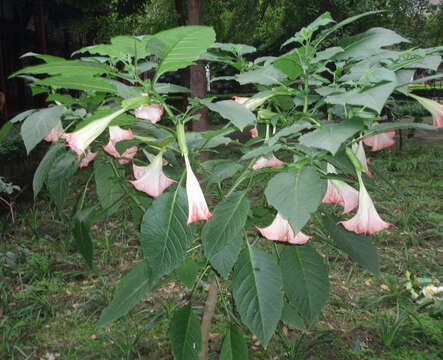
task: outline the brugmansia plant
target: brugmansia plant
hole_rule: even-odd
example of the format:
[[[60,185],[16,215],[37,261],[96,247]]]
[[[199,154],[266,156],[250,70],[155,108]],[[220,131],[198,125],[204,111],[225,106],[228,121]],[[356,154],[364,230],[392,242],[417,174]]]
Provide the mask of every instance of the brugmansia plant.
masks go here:
[[[207,350],[207,340],[202,342],[201,328],[192,306],[194,297],[209,284],[228,321],[221,353],[221,359],[246,359],[247,349],[243,334],[243,323],[266,348],[280,320],[303,329],[314,322],[327,302],[329,290],[328,268],[315,246],[318,241],[343,251],[375,276],[380,275],[376,248],[366,235],[377,233],[392,225],[380,216],[368,190],[375,190],[370,166],[365,154],[365,145],[377,151],[393,144],[396,129],[412,127],[431,130],[441,127],[442,106],[410,94],[407,88],[416,69],[438,70],[441,48],[393,50],[395,45],[409,42],[389,29],[374,28],[356,36],[339,41],[334,47],[324,48],[325,41],[331,34],[368,13],[336,23],[327,12],[281,45],[287,51],[279,57],[263,57],[248,61],[255,48],[245,45],[216,43],[214,30],[203,26],[186,26],[143,36],[117,36],[110,43],[87,47],[76,52],[78,59],[68,60],[52,56],[27,53],[45,62],[21,70],[13,75],[27,79],[34,93],[47,93],[48,108],[21,113],[12,122],[23,121],[21,132],[28,153],[43,139],[53,142],[36,171],[33,186],[35,197],[45,184],[57,208],[62,209],[73,175],[92,161],[94,168],[74,209],[72,228],[77,247],[90,267],[93,263],[93,248],[90,235],[91,223],[123,209],[129,210],[140,227],[140,246],[145,259],[120,280],[110,303],[101,314],[98,324],[104,325],[126,314],[160,282],[172,281],[178,276],[191,289],[186,306],[174,310],[169,331],[172,351],[176,359],[194,359]],[[187,88],[168,82],[167,74],[188,66],[197,60],[223,63],[238,70],[238,74],[216,78],[211,81],[236,81],[242,85],[254,85],[257,92],[252,96],[219,101],[215,98],[191,99],[185,109],[178,108],[171,95],[189,93]],[[379,122],[385,104],[393,92],[414,97],[433,112],[435,126],[413,123]],[[186,128],[200,107],[219,114],[227,123],[221,129],[193,133]],[[99,203],[87,206],[88,186],[94,178]],[[229,135],[250,128],[250,138],[245,142]],[[203,151],[213,152],[213,159],[201,163],[199,154]],[[337,214],[336,208],[323,204],[340,204],[344,212]],[[230,157],[223,157],[223,148],[231,147]],[[204,316],[211,316],[206,306]]]

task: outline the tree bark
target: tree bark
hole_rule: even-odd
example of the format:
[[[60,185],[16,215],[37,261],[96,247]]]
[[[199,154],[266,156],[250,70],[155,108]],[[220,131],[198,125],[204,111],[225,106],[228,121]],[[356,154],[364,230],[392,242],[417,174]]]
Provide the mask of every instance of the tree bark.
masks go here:
[[[207,298],[205,306],[201,323],[202,341],[202,348],[199,356],[199,360],[207,360],[208,358],[209,338],[211,322],[214,314],[217,301],[217,297],[218,289],[215,277],[209,286]]]
[[[206,89],[207,85],[206,81],[205,70],[203,62],[198,61],[196,65],[190,66],[190,84],[191,96],[194,97],[204,98],[207,93]],[[203,4],[202,0],[188,0],[188,25],[203,25]],[[192,129],[195,131],[204,131],[209,129],[208,114],[208,109],[204,108],[196,113],[200,115],[200,119],[192,121]],[[210,155],[206,152],[202,152],[201,157],[202,161],[207,160]]]

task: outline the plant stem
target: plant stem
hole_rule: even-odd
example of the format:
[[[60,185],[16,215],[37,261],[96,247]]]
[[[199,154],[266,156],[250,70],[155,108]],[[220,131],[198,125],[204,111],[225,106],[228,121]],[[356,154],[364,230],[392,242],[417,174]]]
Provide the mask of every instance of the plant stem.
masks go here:
[[[218,288],[217,283],[215,278],[213,278],[209,286],[207,298],[205,304],[203,315],[201,323],[202,341],[202,348],[199,356],[199,360],[208,360],[208,345],[210,328],[213,316],[214,316],[217,300]]]

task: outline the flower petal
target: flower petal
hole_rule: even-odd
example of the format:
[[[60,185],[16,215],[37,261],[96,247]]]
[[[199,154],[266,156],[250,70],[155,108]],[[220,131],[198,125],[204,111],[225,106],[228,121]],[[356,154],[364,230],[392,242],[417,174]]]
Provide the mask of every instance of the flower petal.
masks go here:
[[[135,117],[142,119],[151,121],[153,123],[157,123],[161,118],[163,114],[164,110],[163,106],[159,104],[152,104],[150,105],[142,105],[138,107],[134,110],[134,113]]]
[[[352,150],[361,163],[366,173],[369,177],[373,177],[373,174],[370,172],[368,167],[369,161],[366,157],[363,145],[364,144],[360,141],[357,145],[355,142],[352,146]]]
[[[209,210],[205,200],[204,195],[202,191],[198,181],[196,177],[192,171],[187,155],[185,155],[186,169],[186,187],[188,202],[189,211],[188,216],[187,225],[199,220],[207,220],[213,216]]]
[[[272,241],[276,241],[287,242],[291,244],[296,244],[300,245],[305,243],[312,237],[300,232],[295,234],[293,229],[289,222],[280,215],[278,212],[272,224],[264,228],[256,227],[265,238]]]
[[[83,157],[80,164],[80,168],[87,167],[92,160],[97,156],[98,152],[91,152],[91,151],[88,147],[88,151],[86,155],[86,156]]]
[[[393,131],[388,131],[374,135],[364,138],[363,141],[367,146],[371,146],[371,151],[376,151],[392,146],[395,142],[395,130],[391,130]]]
[[[258,135],[258,130],[256,126],[255,126],[249,130],[249,132],[251,136],[251,138],[255,138],[258,137],[259,133]]]
[[[120,165],[121,164],[125,164],[129,162],[130,160],[128,159],[131,159],[136,155],[138,148],[136,145],[126,149],[121,156],[122,159],[119,160]]]
[[[253,170],[258,170],[267,167],[277,167],[281,166],[285,164],[286,163],[282,161],[275,157],[275,155],[271,155],[273,156],[269,159],[267,159],[263,157],[259,157],[253,166]]]
[[[64,132],[62,124],[60,120],[56,123],[56,124],[53,129],[51,129],[50,133],[46,136],[44,138],[45,141],[50,142],[56,143],[61,136],[62,136]]]

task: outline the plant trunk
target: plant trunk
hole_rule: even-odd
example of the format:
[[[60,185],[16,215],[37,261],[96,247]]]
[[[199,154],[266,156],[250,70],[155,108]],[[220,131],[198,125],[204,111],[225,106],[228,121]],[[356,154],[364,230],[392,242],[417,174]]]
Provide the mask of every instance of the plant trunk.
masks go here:
[[[202,319],[201,323],[202,341],[202,348],[199,356],[199,360],[207,360],[208,358],[209,338],[211,322],[214,314],[217,301],[217,297],[218,289],[215,277],[209,285],[208,293],[205,305]]]
[[[194,97],[204,98],[207,94],[206,87],[207,89],[205,70],[203,62],[198,61],[196,65],[190,66],[190,84],[191,96]],[[188,25],[203,25],[203,4],[202,0],[188,0]],[[200,114],[200,119],[192,121],[192,130],[201,132],[209,129],[208,114],[208,109],[206,108],[199,110],[196,114]],[[201,157],[202,161],[208,160],[209,156],[208,152],[202,152]]]

